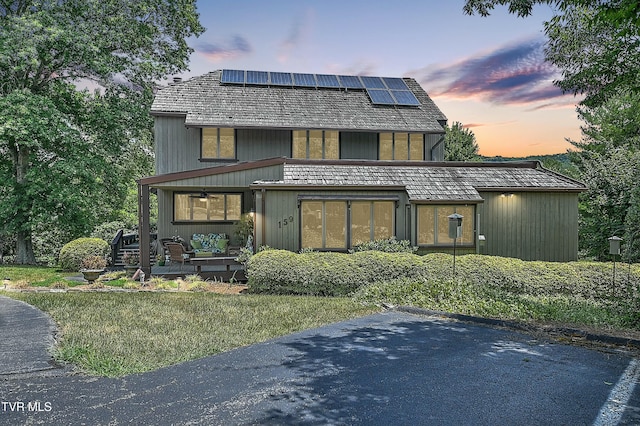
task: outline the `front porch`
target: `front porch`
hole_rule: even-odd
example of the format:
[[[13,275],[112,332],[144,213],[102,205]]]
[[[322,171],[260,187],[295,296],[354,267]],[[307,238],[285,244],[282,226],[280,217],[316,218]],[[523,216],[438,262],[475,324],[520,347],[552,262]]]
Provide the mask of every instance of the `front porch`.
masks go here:
[[[151,265],[151,276],[160,276],[169,279],[183,278],[188,275],[196,274],[205,280],[223,282],[230,282],[232,279],[238,282],[246,282],[247,280],[242,264],[234,262],[227,265],[199,265],[201,270],[199,273],[197,267],[188,263],[183,266],[179,264],[168,264],[163,266],[155,265]]]

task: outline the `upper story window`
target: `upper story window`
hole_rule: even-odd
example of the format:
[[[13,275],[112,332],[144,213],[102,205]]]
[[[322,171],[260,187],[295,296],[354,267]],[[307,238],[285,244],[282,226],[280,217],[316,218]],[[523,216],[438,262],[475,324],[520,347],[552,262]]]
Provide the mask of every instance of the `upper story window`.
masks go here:
[[[399,160],[424,161],[424,135],[417,133],[407,133],[398,132],[394,133],[379,133],[379,160]]]
[[[235,159],[236,155],[235,142],[235,132],[233,128],[202,128],[202,137],[201,150],[203,159]]]
[[[219,193],[213,194],[183,193],[174,193],[174,221],[190,222],[231,221],[239,220],[242,212],[242,194],[236,194],[232,193],[226,194]]]
[[[339,159],[339,131],[315,130],[293,130],[293,137],[292,157],[306,159]]]

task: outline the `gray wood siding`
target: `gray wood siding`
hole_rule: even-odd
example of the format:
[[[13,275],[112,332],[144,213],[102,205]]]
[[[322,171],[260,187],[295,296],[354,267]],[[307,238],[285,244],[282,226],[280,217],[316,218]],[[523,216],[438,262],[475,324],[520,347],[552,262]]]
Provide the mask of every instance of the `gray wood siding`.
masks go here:
[[[236,147],[237,159],[241,161],[255,160],[276,157],[291,157],[292,132],[288,130],[256,129],[238,129],[236,132]]]
[[[203,162],[200,158],[201,152],[201,128],[185,128],[184,117],[159,116],[154,119],[155,162],[157,175],[229,164],[229,161],[220,162],[208,160]],[[237,129],[236,134],[236,157],[238,161],[247,161],[278,157],[291,157],[292,130],[262,129]],[[371,132],[340,132],[340,159],[351,159],[376,160],[378,156],[378,140],[377,133]],[[436,134],[426,134],[425,139],[425,160],[442,161],[444,157],[444,144],[437,145],[442,135]]]
[[[258,180],[279,180],[283,179],[283,168],[281,164],[277,164],[272,166],[233,172],[216,174],[209,176],[178,180],[155,185],[154,186],[160,188],[190,188],[200,190],[220,187],[224,188],[235,187],[248,188],[249,185]]]
[[[200,129],[194,128],[186,128],[184,124],[184,117],[173,117],[163,116],[154,118],[154,126],[155,158],[156,174],[163,174],[208,167],[212,164],[199,161],[200,155]]]
[[[398,239],[408,238],[405,234],[406,224],[405,205],[408,201],[404,191],[388,192],[378,191],[374,192],[360,191],[299,191],[267,190],[264,195],[265,199],[265,212],[256,216],[256,222],[264,219],[264,243],[260,235],[257,237],[259,242],[274,247],[294,251],[300,251],[300,220],[298,202],[298,195],[331,196],[352,196],[357,195],[362,196],[393,195],[399,197],[396,212],[395,232]],[[257,227],[258,232],[262,232],[261,223]],[[261,212],[260,205],[256,211]]]
[[[194,233],[226,233],[233,238],[233,230],[234,224],[197,223],[191,224],[173,224],[173,191],[200,191],[204,189],[210,192],[243,192],[243,213],[249,212],[254,207],[252,193],[247,187],[256,180],[277,180],[282,179],[282,165],[275,165],[262,168],[215,175],[198,178],[180,180],[158,185],[158,234],[158,238],[168,238],[174,235],[179,235],[186,238]]]
[[[575,193],[514,192],[512,196],[504,196],[500,193],[493,192],[480,194],[486,201],[477,208],[480,215],[480,233],[486,237],[485,246],[480,248],[480,253],[484,254],[519,258],[525,260],[563,261],[572,261],[577,259],[578,247],[578,199]]]
[[[444,133],[440,134],[425,134],[425,161],[444,161],[444,141],[440,142],[444,137]]]
[[[377,145],[378,140],[377,133],[357,132],[340,132],[340,159],[352,159],[375,160],[377,159],[378,146]]]

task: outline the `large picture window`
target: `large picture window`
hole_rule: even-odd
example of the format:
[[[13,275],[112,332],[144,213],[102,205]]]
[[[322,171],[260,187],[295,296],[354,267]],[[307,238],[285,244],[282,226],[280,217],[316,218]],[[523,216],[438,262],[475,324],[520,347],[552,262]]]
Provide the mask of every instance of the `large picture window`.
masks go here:
[[[235,150],[235,132],[233,128],[202,128],[202,145],[201,150],[203,159],[235,159],[236,155]]]
[[[344,249],[347,247],[346,231],[347,219],[347,201],[305,201],[301,203],[302,215],[301,232],[302,230],[302,247],[307,248]]]
[[[293,139],[292,154],[293,158],[312,159],[339,159],[339,132],[335,131],[311,130],[293,130]]]
[[[395,202],[391,201],[353,201],[351,204],[351,242],[353,246],[361,243],[381,239],[386,239],[391,238],[394,234],[394,220]]]
[[[454,213],[460,214],[464,217],[462,223],[462,236],[457,240],[457,244],[473,246],[475,241],[474,230],[474,206],[420,205],[417,208],[417,235],[418,245],[427,246],[446,246],[453,245],[453,239],[449,237],[449,221],[448,216]]]
[[[381,200],[306,200],[301,202],[301,238],[302,248],[329,249],[346,249],[348,244],[353,245],[374,240],[391,238],[395,233],[395,201]],[[347,213],[350,207],[350,214]]]
[[[174,193],[174,221],[189,222],[234,221],[239,220],[242,212],[242,194],[220,194]]]
[[[424,135],[417,133],[404,133],[399,132],[395,133],[379,133],[379,160],[399,160],[424,161]]]

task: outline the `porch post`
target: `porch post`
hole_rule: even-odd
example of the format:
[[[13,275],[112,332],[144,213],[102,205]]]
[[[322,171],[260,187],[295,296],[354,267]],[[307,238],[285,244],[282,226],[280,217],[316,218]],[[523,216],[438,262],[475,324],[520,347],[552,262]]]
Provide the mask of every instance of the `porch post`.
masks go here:
[[[140,260],[141,268],[148,278],[151,274],[150,243],[150,210],[149,206],[150,202],[149,198],[150,196],[149,185],[138,183],[138,193],[139,233]]]

